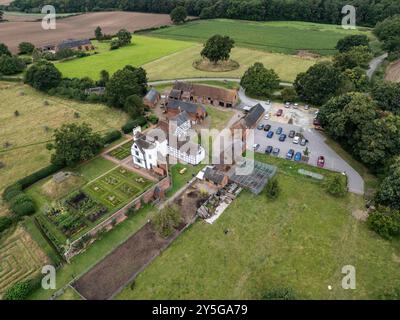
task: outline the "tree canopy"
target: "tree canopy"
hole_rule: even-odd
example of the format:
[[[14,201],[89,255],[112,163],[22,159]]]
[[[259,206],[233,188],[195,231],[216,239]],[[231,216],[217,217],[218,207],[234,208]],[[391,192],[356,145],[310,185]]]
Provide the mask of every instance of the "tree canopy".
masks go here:
[[[0,55],[0,74],[7,75],[13,75],[21,72],[25,69],[26,65],[25,62],[21,59],[15,56],[2,55],[1,57]]]
[[[240,85],[246,90],[247,95],[262,97],[263,96],[270,96],[273,92],[279,88],[280,79],[276,72],[272,69],[266,69],[262,63],[257,62],[246,71],[241,79]]]
[[[52,63],[45,61],[40,61],[28,68],[25,77],[25,82],[29,84],[35,88],[39,90],[46,91],[50,89],[58,86],[61,81],[62,77],[60,72]]]
[[[400,51],[400,15],[396,15],[386,19],[383,21],[378,23],[374,29],[374,33],[383,44],[383,48],[391,52]]]
[[[201,56],[209,60],[214,63],[216,63],[219,61],[225,61],[229,59],[231,51],[234,46],[234,40],[227,36],[215,35],[210,38],[206,42],[202,51],[201,52]]]
[[[35,47],[32,43],[26,42],[21,42],[19,45],[19,53],[22,54],[32,54],[33,50],[34,52]]]
[[[11,56],[11,53],[6,45],[2,43],[0,43],[0,56],[2,55],[6,55]]]
[[[178,24],[185,22],[185,21],[187,17],[187,12],[184,6],[178,6],[172,10],[170,14],[170,17],[173,22],[173,23]]]
[[[365,35],[349,35],[344,38],[339,40],[335,48],[341,52],[341,53],[346,52],[350,50],[354,47],[360,46],[364,46],[369,47],[369,42],[370,42],[367,36]]]

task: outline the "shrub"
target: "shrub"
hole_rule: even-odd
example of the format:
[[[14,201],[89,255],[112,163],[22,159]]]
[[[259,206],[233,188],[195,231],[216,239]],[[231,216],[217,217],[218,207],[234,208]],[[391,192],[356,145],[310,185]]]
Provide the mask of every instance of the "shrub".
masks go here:
[[[281,92],[281,97],[283,101],[287,101],[292,102],[297,100],[298,99],[296,91],[293,87],[285,87]]]
[[[147,123],[146,119],[142,116],[134,120],[129,121],[121,128],[124,133],[126,134],[131,133],[134,128],[138,126],[142,126],[146,124]]]
[[[15,204],[11,206],[11,210],[19,217],[30,215],[36,212],[36,207],[33,201],[29,198],[26,202],[18,203]]]
[[[279,195],[280,193],[280,189],[277,178],[271,178],[268,182],[265,189],[266,193],[268,198],[272,199],[276,199]]]
[[[159,118],[155,115],[152,114],[148,116],[147,119],[150,123],[155,124],[157,124],[159,120]]]
[[[295,300],[296,298],[294,291],[292,289],[283,287],[284,288],[276,288],[268,290],[264,293],[263,298],[265,300]]]
[[[10,200],[19,194],[22,193],[22,188],[20,184],[16,183],[7,187],[4,191],[2,195],[2,198],[7,202],[12,201]]]
[[[117,39],[113,39],[110,44],[110,50],[115,50],[121,47],[121,42]]]
[[[347,179],[345,176],[335,175],[327,178],[325,183],[324,186],[326,191],[330,194],[337,197],[342,197],[346,195],[347,193]]]
[[[153,218],[152,222],[155,229],[161,236],[166,238],[170,236],[174,231],[176,227],[180,224],[182,218],[179,209],[175,206],[168,206],[163,209]]]
[[[0,233],[9,228],[12,224],[12,219],[11,219],[8,217],[0,217]]]
[[[374,231],[382,237],[386,239],[390,239],[400,235],[400,211],[392,211],[388,208],[380,207],[380,208],[368,216],[367,223],[370,229]]]
[[[103,137],[103,141],[105,145],[109,144],[121,138],[122,136],[121,132],[119,130],[116,130],[109,132]]]
[[[18,47],[19,47],[19,54],[32,54],[35,48],[35,47],[32,43],[26,42],[21,42]]]
[[[23,71],[26,67],[26,66],[25,62],[21,59],[19,57],[15,56],[2,55],[1,57],[0,55],[0,73],[4,75],[12,75],[17,74]]]
[[[31,281],[27,280],[29,281],[17,282],[7,289],[3,297],[4,300],[24,300],[27,298],[31,291],[33,287]]]

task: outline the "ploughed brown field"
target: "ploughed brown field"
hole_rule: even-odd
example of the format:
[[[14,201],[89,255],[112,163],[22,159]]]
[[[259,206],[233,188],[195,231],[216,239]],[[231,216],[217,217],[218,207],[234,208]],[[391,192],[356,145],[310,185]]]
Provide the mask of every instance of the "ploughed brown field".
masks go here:
[[[400,82],[400,60],[396,60],[398,61],[393,62],[388,66],[385,77],[385,80],[395,82]]]
[[[89,13],[56,20],[56,30],[42,30],[41,21],[25,22],[6,22],[0,24],[0,41],[6,44],[12,52],[16,53],[19,42],[28,41],[38,46],[55,43],[70,38],[93,38],[95,27],[100,26],[105,34],[115,34],[119,29],[124,28],[132,32],[138,30],[172,24],[169,15],[165,14],[153,14],[130,12],[120,12],[103,12]]]
[[[8,5],[14,0],[0,0],[0,5]]]

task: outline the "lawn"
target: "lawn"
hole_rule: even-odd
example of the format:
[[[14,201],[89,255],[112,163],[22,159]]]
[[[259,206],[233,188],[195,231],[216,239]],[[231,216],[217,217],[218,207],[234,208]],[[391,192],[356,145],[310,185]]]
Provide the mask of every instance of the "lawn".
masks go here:
[[[0,121],[1,125],[0,134],[0,161],[6,165],[0,171],[0,191],[9,184],[49,164],[50,158],[50,153],[46,148],[46,143],[51,140],[55,129],[66,123],[88,123],[96,131],[103,132],[111,129],[120,128],[127,120],[127,116],[124,112],[98,104],[90,104],[56,98],[38,92],[28,86],[15,83],[0,82],[0,93],[1,97],[0,104]],[[7,148],[3,145],[7,142],[12,145]],[[13,115],[17,109],[19,116]],[[79,112],[79,118],[74,114]],[[45,105],[46,100],[49,105]]]
[[[302,22],[275,21],[265,22],[260,22],[236,20],[217,19],[215,20],[203,20],[190,22],[179,26],[173,26],[168,28],[152,31],[150,35],[157,37],[204,43],[209,38],[215,34],[227,35],[234,39],[237,47],[244,47],[273,52],[289,54],[295,54],[299,50],[308,50],[323,55],[330,55],[335,53],[335,46],[338,40],[350,34],[364,33],[372,36],[368,29],[364,28],[357,30],[345,30],[341,26]]]
[[[231,58],[238,62],[240,66],[238,69],[226,72],[201,71],[193,67],[193,62],[201,58],[200,53],[202,49],[202,45],[197,45],[186,49],[143,65],[143,68],[147,71],[150,81],[176,79],[197,77],[202,78],[208,77],[215,78],[223,77],[232,78],[241,78],[245,71],[256,62],[261,62],[268,68],[273,68],[278,74],[282,81],[293,82],[298,73],[307,71],[309,67],[324,58],[315,59],[313,58],[303,58],[296,56],[287,55],[279,53],[271,53],[259,50],[237,47],[232,50]],[[176,66],[178,60],[179,62],[179,67]]]
[[[68,77],[89,77],[93,79],[98,79],[101,70],[106,70],[111,74],[127,65],[140,66],[164,56],[168,55],[193,46],[193,44],[188,42],[164,39],[159,39],[151,37],[145,37],[137,35],[133,35],[132,44],[126,47],[111,51],[106,48],[107,44],[94,42],[94,45],[99,47],[99,53],[88,57],[72,60],[66,62],[56,63],[57,68],[62,72],[63,76]]]
[[[363,207],[363,198],[350,194],[342,199],[333,198],[326,193],[319,183],[297,175],[286,162],[276,163],[280,168],[278,176],[281,190],[280,198],[274,201],[268,200],[264,194],[256,196],[245,190],[212,226],[200,220],[176,240],[170,247],[136,278],[134,289],[126,288],[116,299],[260,299],[266,290],[278,287],[291,287],[299,299],[369,299],[378,297],[382,291],[399,285],[398,269],[400,252],[389,242],[383,240],[367,229],[366,224],[357,220],[350,213]],[[341,289],[342,267],[349,264],[356,267],[357,277],[357,290],[345,290]],[[267,156],[259,155],[257,160],[270,161]],[[328,290],[328,285],[332,285],[332,291]]]

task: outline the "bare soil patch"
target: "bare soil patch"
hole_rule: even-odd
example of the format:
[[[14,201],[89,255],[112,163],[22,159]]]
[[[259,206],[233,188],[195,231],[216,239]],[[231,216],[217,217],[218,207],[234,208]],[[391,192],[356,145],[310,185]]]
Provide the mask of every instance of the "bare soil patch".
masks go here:
[[[218,63],[213,63],[205,59],[201,59],[193,62],[193,67],[197,69],[202,71],[217,72],[226,72],[238,69],[240,67],[239,63],[233,60],[224,61],[216,62]]]
[[[396,60],[398,61],[393,62],[388,66],[385,77],[385,80],[395,82],[400,82],[400,60]]]
[[[73,284],[73,286],[81,295],[90,300],[102,300],[109,299],[118,290],[129,281],[131,280],[134,275],[150,262],[153,257],[158,255],[163,248],[167,245],[171,238],[165,239],[159,236],[153,229],[150,223],[148,223],[109,255]]]
[[[8,5],[14,0],[0,0],[0,5]]]
[[[38,46],[60,41],[70,38],[94,38],[94,31],[97,26],[101,26],[103,33],[110,34],[115,34],[119,29],[125,28],[131,32],[139,30],[173,24],[172,23],[168,14],[153,14],[130,12],[117,12],[101,12],[89,13],[70,17],[57,20],[56,30],[43,30],[40,21],[26,22],[14,21],[16,22],[6,22],[1,24],[0,33],[0,38],[13,52],[17,52],[18,44],[24,41],[28,41]]]
[[[305,50],[301,50],[297,51],[296,55],[299,57],[307,59],[314,59],[322,57],[320,56],[322,55]]]

